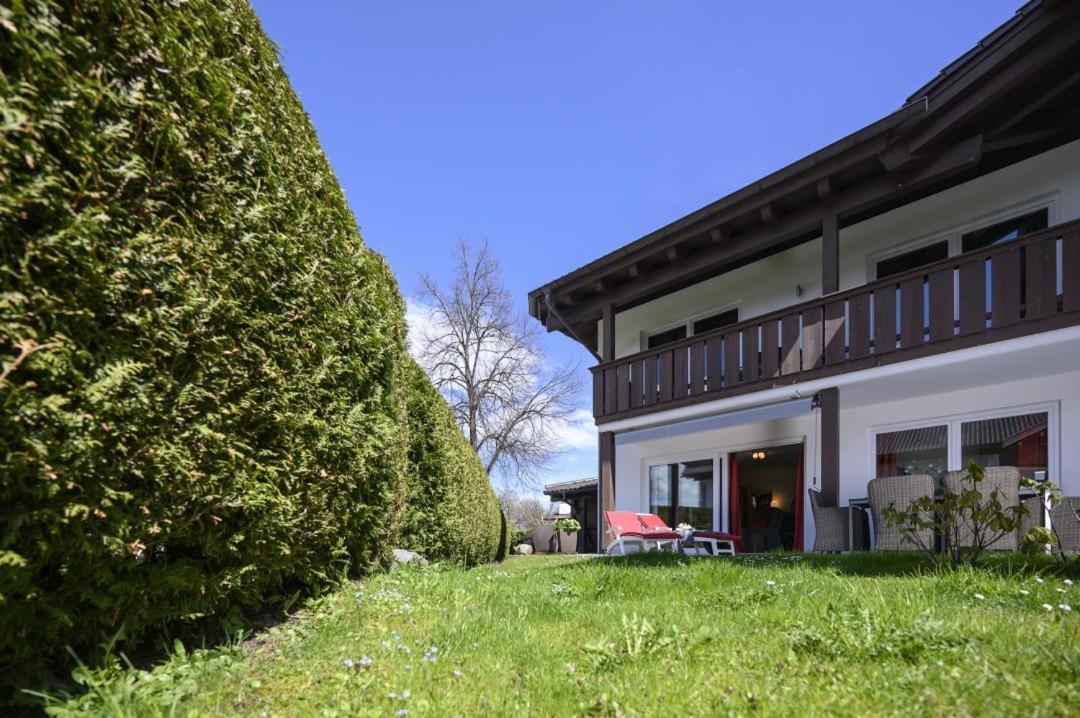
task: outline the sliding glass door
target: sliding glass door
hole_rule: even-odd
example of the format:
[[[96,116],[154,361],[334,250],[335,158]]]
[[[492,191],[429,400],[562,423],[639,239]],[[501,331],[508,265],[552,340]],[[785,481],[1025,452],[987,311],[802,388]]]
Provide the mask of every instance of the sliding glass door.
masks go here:
[[[670,527],[685,523],[697,529],[712,530],[715,503],[714,486],[714,462],[711,458],[677,463],[650,465],[648,472],[649,511],[659,516]]]

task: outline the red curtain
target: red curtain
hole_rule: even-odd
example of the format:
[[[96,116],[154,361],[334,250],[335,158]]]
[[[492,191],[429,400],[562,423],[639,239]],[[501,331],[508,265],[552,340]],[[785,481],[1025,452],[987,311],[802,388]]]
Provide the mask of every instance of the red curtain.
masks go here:
[[[729,533],[735,536],[741,536],[741,508],[739,498],[738,471],[737,453],[733,452],[728,454],[730,495],[729,498]]]
[[[794,510],[794,522],[795,538],[794,547],[796,551],[802,551],[804,547],[803,532],[803,496],[804,490],[803,467],[803,456],[800,454],[797,465]]]

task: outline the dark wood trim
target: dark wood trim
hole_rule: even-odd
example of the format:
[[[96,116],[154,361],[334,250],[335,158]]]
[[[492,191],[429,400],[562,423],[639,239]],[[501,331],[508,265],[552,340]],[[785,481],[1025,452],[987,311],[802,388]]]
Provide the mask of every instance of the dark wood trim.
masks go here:
[[[822,229],[823,294],[830,294],[839,290],[839,222],[836,214],[832,213],[823,217]]]
[[[613,303],[608,303],[603,307],[602,320],[602,350],[601,355],[605,361],[611,361],[615,356],[615,311]]]
[[[817,379],[1024,336],[1080,324],[1080,250],[1080,219],[1001,244],[984,248],[864,285],[835,293],[712,332],[608,362],[591,370],[604,378],[603,406],[593,407],[598,424]],[[650,378],[653,365],[659,366],[658,393],[633,382],[630,367],[636,364],[644,367],[643,375]],[[1057,243],[1061,242],[1063,294],[1057,295]],[[992,276],[991,309],[987,312],[985,287],[988,266]],[[959,310],[954,310],[953,287],[959,288]],[[615,376],[628,378],[616,387]],[[630,399],[644,391],[643,401]],[[755,348],[760,335],[760,359]],[[847,336],[846,346],[836,340]]]
[[[604,511],[615,509],[615,434],[611,432],[600,432],[598,452],[599,460],[599,519],[598,524],[599,528],[597,553],[604,553],[610,542],[609,526]]]
[[[821,424],[819,441],[821,466],[820,480],[821,498],[826,506],[837,506],[839,498],[840,434],[839,425],[839,390],[835,386],[818,392]]]

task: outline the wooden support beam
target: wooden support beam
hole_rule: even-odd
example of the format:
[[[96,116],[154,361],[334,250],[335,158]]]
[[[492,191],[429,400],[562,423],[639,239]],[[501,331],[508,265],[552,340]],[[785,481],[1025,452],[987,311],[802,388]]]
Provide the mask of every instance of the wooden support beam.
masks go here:
[[[819,199],[826,200],[834,194],[834,188],[830,177],[825,177],[817,181],[816,188]]]
[[[762,205],[760,208],[760,215],[762,222],[767,224],[773,222],[777,217],[777,211],[774,204],[770,202]]]
[[[836,214],[830,214],[825,216],[822,223],[822,234],[823,294],[829,294],[839,290],[839,255],[838,218]]]
[[[614,304],[608,302],[603,309],[602,318],[603,328],[601,357],[603,361],[612,361],[615,357],[615,317]]]
[[[628,268],[628,274],[630,278],[637,278],[641,275],[641,271],[639,263],[632,263]]]
[[[822,502],[827,506],[837,506],[839,498],[840,436],[839,425],[839,388],[832,387],[819,392],[820,418],[821,424],[819,437],[821,464],[820,485]]]
[[[611,432],[600,432],[599,437],[598,504],[599,518],[598,525],[600,529],[598,533],[598,553],[603,553],[611,542],[610,528],[606,519],[605,511],[615,509],[615,434]]]
[[[674,262],[680,258],[682,254],[680,247],[676,245],[674,245],[667,248],[665,255],[669,261]]]
[[[593,290],[597,293],[602,293],[608,290],[611,285],[610,281],[606,278],[601,278],[593,283]]]
[[[710,241],[714,244],[718,244],[730,239],[730,230],[724,226],[715,227],[710,230]]]

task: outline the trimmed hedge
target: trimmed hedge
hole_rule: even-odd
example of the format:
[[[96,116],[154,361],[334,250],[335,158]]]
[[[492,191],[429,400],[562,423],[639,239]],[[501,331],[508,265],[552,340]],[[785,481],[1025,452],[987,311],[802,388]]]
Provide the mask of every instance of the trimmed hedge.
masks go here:
[[[423,553],[429,558],[475,564],[501,559],[502,512],[479,458],[462,434],[449,407],[418,365],[410,359],[405,367],[407,385],[409,430],[409,472],[406,516],[402,528],[403,545]]]
[[[0,677],[0,683],[25,681],[71,645],[84,656],[121,632],[124,639],[307,590],[384,561],[389,547],[422,513],[436,529],[408,532],[410,545],[438,556],[487,561],[498,540],[499,511],[483,473],[445,426],[448,408],[407,359],[402,299],[385,261],[367,248],[310,124],[250,6],[237,0],[55,2],[41,0],[0,7],[0,356],[6,379],[0,383]],[[439,437],[408,436],[410,425]],[[406,415],[421,406],[423,418]]]

